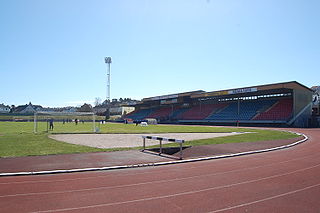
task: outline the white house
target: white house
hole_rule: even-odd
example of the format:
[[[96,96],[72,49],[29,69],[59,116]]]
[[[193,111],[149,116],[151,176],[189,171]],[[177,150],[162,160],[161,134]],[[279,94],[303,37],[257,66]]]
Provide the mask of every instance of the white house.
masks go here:
[[[0,113],[9,113],[10,111],[10,107],[3,104],[0,104]]]
[[[119,107],[111,107],[110,109],[110,113],[116,115],[121,115],[121,116],[129,113],[135,110],[135,107],[121,106]]]
[[[42,111],[43,107],[42,109],[42,106],[38,105],[32,105],[30,101],[28,105],[22,105],[15,108],[14,112],[17,113],[25,114],[28,113],[33,113],[37,111]]]
[[[77,112],[77,108],[73,107],[67,107],[63,108],[62,112],[66,113],[70,113]]]

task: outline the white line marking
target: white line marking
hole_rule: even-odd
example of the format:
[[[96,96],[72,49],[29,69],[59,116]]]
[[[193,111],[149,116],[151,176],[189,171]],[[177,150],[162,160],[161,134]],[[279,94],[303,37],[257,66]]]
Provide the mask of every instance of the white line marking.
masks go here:
[[[150,184],[160,183],[171,182],[175,181],[191,179],[196,178],[206,177],[222,175],[232,173],[245,171],[262,168],[269,167],[275,165],[283,164],[289,162],[296,161],[314,156],[307,156],[309,157],[304,157],[302,158],[289,160],[280,162],[267,164],[260,166],[256,166],[248,168],[237,169],[224,172],[212,173],[201,175],[192,176],[179,178],[176,178],[168,180],[168,179],[164,180],[160,180],[145,182],[131,184],[127,184],[118,186],[103,186],[92,188],[82,189],[70,190],[62,191],[58,191],[52,192],[54,191],[44,192],[24,193],[18,194],[0,195],[0,198],[5,197],[27,196],[32,195],[42,195],[53,194],[68,193],[86,191],[90,191],[102,189],[110,189],[127,187],[143,185]],[[70,180],[77,180],[77,178],[73,178],[75,179],[67,179]],[[84,178],[82,179],[86,179],[88,178]],[[92,178],[94,177],[89,177]],[[78,178],[81,179],[83,178]]]
[[[144,198],[133,200],[125,201],[110,203],[101,204],[84,206],[82,207],[78,207],[59,209],[50,210],[36,211],[37,212],[41,212],[43,213],[48,212],[67,211],[92,208],[102,207],[125,204],[137,202],[147,201],[166,198],[174,197],[178,196],[187,195],[204,192],[214,190],[220,189],[227,188],[240,185],[266,180],[283,176],[290,175],[294,173],[300,172],[320,166],[320,164],[317,164],[317,165],[310,167],[294,171],[281,174],[252,180],[225,185],[221,186],[206,188],[207,189],[196,190],[184,192],[173,194],[161,196],[154,197]],[[320,184],[317,184],[317,186],[320,185]]]
[[[262,199],[250,202],[241,204],[234,206],[226,208],[213,211],[209,212],[212,213],[213,213],[225,211],[233,209],[238,208],[245,206],[247,206],[258,203],[270,200],[281,197],[289,195],[296,193],[313,188],[320,186],[320,182],[319,184],[312,185],[304,188],[288,192],[284,193],[274,196],[269,197]]]
[[[38,184],[39,183],[47,183],[62,182],[66,181],[83,180],[99,178],[102,178],[107,176],[105,175],[100,175],[92,177],[74,178],[70,178],[58,180],[46,180],[24,181],[20,181],[10,182],[0,183],[0,185],[15,184],[34,183]],[[302,158],[297,158],[290,160],[264,165],[265,166],[288,162],[295,161],[312,157],[319,156],[317,155],[308,155],[310,156],[300,157]],[[127,176],[138,175],[135,173],[131,174],[126,174],[114,175],[117,176]],[[204,166],[197,166],[184,168],[186,169],[190,169],[203,167],[207,167],[206,165]],[[157,173],[154,171],[150,171],[152,172],[148,172],[138,173],[140,174]],[[226,163],[226,165],[233,164],[231,163]],[[163,171],[162,171],[158,173],[163,173]],[[258,167],[254,167],[252,168],[256,168]]]
[[[151,164],[149,163],[137,165],[112,166],[108,167],[90,168],[75,169],[63,170],[40,171],[28,172],[24,172],[4,173],[0,173],[0,176],[26,175],[50,174],[65,173],[90,171],[94,171],[116,169],[132,168],[142,166],[146,167],[147,166],[155,166],[166,165],[182,163],[193,162],[216,159],[224,158],[229,157],[234,157],[251,154],[261,153],[273,151],[291,147],[306,141],[308,138],[305,134],[303,139],[294,143],[282,146],[267,149],[250,151],[243,152],[231,154],[227,154],[215,156],[198,158],[194,159],[189,159],[177,161],[160,162]]]
[[[295,160],[290,160],[277,163],[266,164],[266,165],[252,167],[248,168],[226,171],[227,172],[212,173],[200,175],[186,177],[162,180],[160,180],[145,182],[130,184],[121,185],[115,186],[101,186],[92,188],[78,189],[74,190],[56,191],[42,192],[26,193],[14,194],[4,195],[0,195],[0,198],[7,197],[25,196],[40,195],[56,194],[67,193],[79,192],[88,191],[100,190],[111,189],[129,187],[143,185],[161,183],[171,182],[190,179],[206,177],[222,175],[232,173],[245,171],[273,166],[275,164],[277,165],[285,163],[292,161],[296,161],[298,159],[293,159]],[[320,164],[318,164],[314,166],[319,166]],[[312,168],[314,167],[310,167],[308,168]],[[298,171],[300,170],[295,170]]]

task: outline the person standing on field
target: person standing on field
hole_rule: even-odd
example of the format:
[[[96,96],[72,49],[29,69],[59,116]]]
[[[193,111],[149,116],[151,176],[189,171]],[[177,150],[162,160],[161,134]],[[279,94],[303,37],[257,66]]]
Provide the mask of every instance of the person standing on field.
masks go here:
[[[53,121],[52,117],[49,121],[49,130],[53,130],[54,128]]]

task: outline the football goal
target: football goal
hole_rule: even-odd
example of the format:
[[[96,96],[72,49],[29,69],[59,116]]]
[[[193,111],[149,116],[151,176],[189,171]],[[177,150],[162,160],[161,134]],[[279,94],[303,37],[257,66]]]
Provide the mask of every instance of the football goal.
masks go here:
[[[98,131],[96,128],[96,115],[92,112],[48,112],[38,111],[34,113],[34,133],[47,132],[51,131],[57,133],[75,133],[94,132]]]

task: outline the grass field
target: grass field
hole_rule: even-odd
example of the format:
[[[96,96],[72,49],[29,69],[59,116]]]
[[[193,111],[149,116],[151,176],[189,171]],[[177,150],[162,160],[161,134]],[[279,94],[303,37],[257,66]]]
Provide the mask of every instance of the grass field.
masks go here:
[[[92,123],[80,123],[77,125],[70,123],[63,124],[60,122],[55,122],[53,131],[46,132],[47,126],[46,122],[39,122],[38,130],[40,131],[36,134],[33,133],[33,122],[0,122],[0,157],[28,156],[37,155],[62,154],[73,153],[108,151],[113,151],[116,149],[102,149],[76,145],[56,141],[52,139],[48,138],[48,134],[57,133],[89,133],[93,132],[93,127]],[[95,125],[99,128],[100,133],[123,133],[127,134],[132,133],[167,133],[218,132],[254,132],[249,134],[245,134],[209,139],[198,140],[184,143],[190,146],[225,143],[248,142],[287,139],[297,137],[297,135],[292,133],[269,130],[264,130],[241,128],[209,127],[207,126],[190,126],[168,125],[160,125],[143,127],[130,124],[125,124],[110,123],[106,124],[99,124]]]

